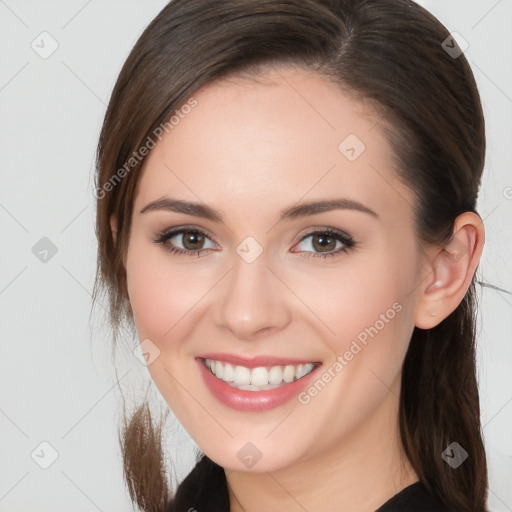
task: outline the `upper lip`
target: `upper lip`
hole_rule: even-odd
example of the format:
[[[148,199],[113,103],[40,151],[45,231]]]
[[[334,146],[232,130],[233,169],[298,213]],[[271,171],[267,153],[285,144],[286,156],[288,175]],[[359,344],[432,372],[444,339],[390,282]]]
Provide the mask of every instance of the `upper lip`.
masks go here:
[[[224,353],[208,353],[197,357],[204,359],[209,359],[233,364],[250,368],[273,366],[298,365],[298,364],[317,363],[313,360],[309,360],[292,358],[285,358],[274,356],[261,355],[259,356],[250,357]]]

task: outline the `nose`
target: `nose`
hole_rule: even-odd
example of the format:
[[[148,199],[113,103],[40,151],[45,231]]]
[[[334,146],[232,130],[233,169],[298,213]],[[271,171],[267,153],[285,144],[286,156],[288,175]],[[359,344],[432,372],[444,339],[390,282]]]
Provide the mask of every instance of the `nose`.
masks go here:
[[[291,319],[291,312],[288,302],[291,292],[275,272],[269,268],[264,253],[252,263],[248,263],[238,256],[234,259],[234,266],[219,285],[218,296],[215,301],[216,307],[215,319],[217,327],[229,330],[236,339],[250,341],[255,340],[274,331],[278,331],[286,327]]]

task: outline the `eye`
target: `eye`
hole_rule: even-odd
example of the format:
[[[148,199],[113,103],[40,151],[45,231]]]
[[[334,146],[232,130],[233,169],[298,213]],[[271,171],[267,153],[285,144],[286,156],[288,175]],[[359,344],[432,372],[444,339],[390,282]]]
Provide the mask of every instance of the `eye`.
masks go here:
[[[200,229],[183,227],[178,229],[165,231],[157,235],[153,242],[162,245],[168,252],[182,255],[199,256],[212,247],[203,248],[205,241],[210,240],[209,236]],[[183,247],[177,247],[176,244],[181,244]]]
[[[199,256],[203,253],[215,247],[209,236],[203,231],[197,228],[183,227],[177,229],[167,230],[158,234],[153,240],[153,242],[163,246],[165,250],[171,253],[179,255]],[[297,246],[302,244],[306,247],[294,252],[305,252],[310,253],[305,257],[320,257],[325,258],[329,256],[335,256],[346,252],[355,245],[355,241],[348,235],[342,231],[330,228],[325,228],[321,230],[316,230],[302,236]],[[213,245],[209,247],[204,247],[205,242],[210,241]],[[308,250],[308,248],[313,249],[313,251]]]
[[[305,257],[321,257],[325,258],[331,256],[336,256],[347,251],[352,248],[355,244],[354,240],[350,236],[343,232],[332,228],[327,228],[325,229],[313,231],[301,237],[299,245],[309,239],[311,239],[303,245],[307,248],[301,250],[311,253]],[[306,250],[309,248],[318,251],[317,253]]]

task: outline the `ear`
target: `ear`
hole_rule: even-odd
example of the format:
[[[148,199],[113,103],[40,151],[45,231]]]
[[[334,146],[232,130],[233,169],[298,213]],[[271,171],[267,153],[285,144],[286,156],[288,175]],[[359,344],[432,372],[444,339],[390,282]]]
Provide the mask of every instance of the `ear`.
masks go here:
[[[422,329],[429,329],[437,325],[454,311],[463,299],[471,283],[482,253],[485,236],[485,232],[482,219],[476,214],[471,212],[465,212],[457,217],[454,224],[453,236],[446,246],[434,248],[427,257],[427,269],[429,273],[427,279],[421,286],[419,299],[416,306],[415,319],[415,326]]]
[[[112,214],[110,218],[110,226],[114,243],[115,244],[117,240],[117,236],[118,224],[117,217],[114,215],[116,214]]]
[[[118,224],[117,218],[114,213],[110,218],[110,227],[112,235],[114,242],[114,246],[117,242]],[[126,271],[122,275],[120,284],[126,297],[128,297],[128,290],[126,280]],[[123,254],[122,263],[125,270],[126,268],[126,258]]]
[[[118,234],[118,220],[117,215],[113,214],[110,218],[110,226],[114,243],[115,246],[117,244]],[[123,259],[122,257],[123,265],[126,269],[126,257],[123,253]]]

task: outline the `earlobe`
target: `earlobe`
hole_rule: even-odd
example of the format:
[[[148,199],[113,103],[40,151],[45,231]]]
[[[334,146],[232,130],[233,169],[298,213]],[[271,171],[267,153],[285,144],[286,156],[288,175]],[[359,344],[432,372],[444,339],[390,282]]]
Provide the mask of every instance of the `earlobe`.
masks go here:
[[[432,254],[428,263],[428,273],[425,286],[419,288],[421,293],[416,309],[415,326],[422,329],[429,329],[437,325],[454,311],[463,299],[471,283],[482,253],[484,241],[484,229],[481,217],[471,212],[465,212],[455,219],[452,239],[443,247],[439,247]]]
[[[117,217],[114,213],[110,218],[110,227],[114,243],[114,245],[117,245],[118,235],[118,221]],[[126,267],[126,253],[123,252],[122,258],[122,262],[125,269]]]

